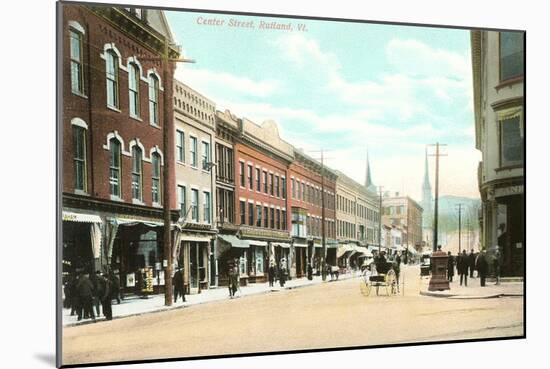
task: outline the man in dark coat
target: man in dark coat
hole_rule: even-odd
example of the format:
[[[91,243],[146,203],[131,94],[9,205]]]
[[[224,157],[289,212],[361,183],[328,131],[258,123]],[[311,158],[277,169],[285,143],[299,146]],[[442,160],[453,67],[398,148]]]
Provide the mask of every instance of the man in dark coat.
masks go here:
[[[462,250],[462,254],[459,255],[458,268],[458,272],[460,275],[460,285],[462,286],[463,280],[465,288],[467,286],[468,272],[468,255],[466,254],[466,250]]]
[[[485,282],[488,266],[488,262],[486,257],[485,250],[482,250],[476,259],[476,268],[478,271],[480,279],[480,286],[484,287],[485,286]]]
[[[475,262],[476,256],[474,253],[474,249],[471,249],[470,253],[468,257],[469,270],[470,278],[474,278]]]
[[[108,320],[112,320],[112,288],[110,279],[107,278],[107,275],[103,274],[97,276],[97,284],[100,288],[99,287],[99,291],[101,291],[101,295],[99,295],[99,299],[101,303],[103,313],[107,321]]]
[[[282,264],[280,269],[279,270],[279,282],[281,287],[284,287],[286,280],[286,275],[287,271],[286,270],[286,266],[283,264]]]
[[[111,271],[109,275],[109,279],[111,284],[111,299],[115,299],[117,300],[117,304],[120,304],[121,298],[120,280],[116,273],[112,271]]]
[[[269,286],[272,287],[274,286],[274,282],[276,274],[276,269],[274,264],[272,263],[271,263],[268,269]]]
[[[493,268],[495,276],[496,281],[495,285],[499,285],[500,283],[500,272],[502,259],[498,246],[497,248],[494,255],[493,264]]]
[[[396,274],[396,278],[399,285],[400,267],[401,262],[401,258],[400,254],[397,254],[395,260],[394,266],[394,270]]]
[[[308,263],[307,268],[307,276],[308,280],[312,280],[313,274],[313,269],[310,263],[309,265]]]
[[[452,282],[454,274],[454,270],[455,262],[454,257],[452,256],[450,250],[448,253],[447,269],[448,281],[451,282]]]
[[[99,277],[101,276],[101,272],[98,270],[97,272],[90,277],[90,279],[93,285],[94,290],[93,299],[93,306],[95,306],[96,312],[96,316],[100,317],[100,301],[103,294],[102,286],[99,283]]]
[[[77,287],[80,305],[82,309],[78,309],[78,320],[80,321],[82,318],[82,314],[89,317],[95,321],[95,317],[93,309],[93,301],[94,287],[92,283],[89,278],[89,274],[83,274],[79,279]]]
[[[181,268],[178,268],[178,269],[175,273],[173,278],[174,282],[174,303],[177,302],[178,296],[179,295],[183,296],[182,297],[182,301],[184,302],[186,301],[185,296],[183,277],[183,273]]]
[[[230,265],[229,270],[229,283],[228,287],[229,287],[230,298],[233,298],[238,289],[238,270],[237,266]]]

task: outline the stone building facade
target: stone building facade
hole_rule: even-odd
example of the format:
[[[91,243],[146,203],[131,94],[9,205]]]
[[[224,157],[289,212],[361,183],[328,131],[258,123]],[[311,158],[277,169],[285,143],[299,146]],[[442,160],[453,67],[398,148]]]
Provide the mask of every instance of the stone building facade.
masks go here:
[[[214,254],[216,227],[215,220],[216,196],[214,162],[215,132],[215,103],[180,81],[174,80],[173,102],[174,112],[174,156],[176,191],[175,195],[180,212],[174,244],[174,258],[183,269],[184,283],[189,293],[195,293],[201,290],[216,285],[216,276],[217,266]]]
[[[524,175],[525,151],[524,87],[525,69],[524,62],[525,52],[524,48],[525,32],[471,31],[471,41],[474,91],[474,100],[476,147],[483,154],[478,169],[478,181],[482,204],[480,217],[481,239],[481,248],[487,250],[492,257],[498,247],[500,251],[502,267],[501,274],[507,276],[520,276],[524,275],[525,251],[525,179]]]

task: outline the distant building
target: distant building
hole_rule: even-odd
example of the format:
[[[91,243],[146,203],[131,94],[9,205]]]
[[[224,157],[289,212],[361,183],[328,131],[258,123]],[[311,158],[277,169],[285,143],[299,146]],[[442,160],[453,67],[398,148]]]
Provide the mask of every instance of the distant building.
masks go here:
[[[300,150],[294,149],[295,161],[289,165],[290,182],[289,187],[289,197],[291,209],[291,234],[293,238],[293,263],[290,270],[298,277],[305,276],[309,262],[315,270],[319,267],[323,256],[329,264],[336,265],[336,216],[335,211],[336,173],[325,166],[324,169],[319,161],[312,158]],[[325,235],[326,255],[322,256],[323,216],[323,201],[324,199]],[[322,191],[324,187],[324,195]]]
[[[478,180],[482,203],[480,218],[481,238],[481,248],[493,253],[497,246],[501,249],[502,261],[501,274],[511,276],[524,275],[525,231],[525,186],[524,167],[525,131],[524,108],[524,44],[525,32],[471,31],[471,41],[473,74],[476,147],[483,154],[478,169]]]
[[[400,196],[397,192],[392,198],[387,192],[383,198],[383,223],[402,228],[404,232],[402,239],[402,246],[406,248],[415,248],[418,252],[422,245],[422,237],[423,209],[419,204],[408,196]]]
[[[348,259],[353,256],[354,259],[367,254],[367,247],[371,249],[378,247],[380,237],[379,220],[379,198],[376,193],[355,181],[341,172],[336,171],[338,176],[336,188],[336,235],[339,245],[338,254],[338,262],[341,267],[353,266],[353,259]],[[357,247],[362,250],[362,254],[357,251]]]

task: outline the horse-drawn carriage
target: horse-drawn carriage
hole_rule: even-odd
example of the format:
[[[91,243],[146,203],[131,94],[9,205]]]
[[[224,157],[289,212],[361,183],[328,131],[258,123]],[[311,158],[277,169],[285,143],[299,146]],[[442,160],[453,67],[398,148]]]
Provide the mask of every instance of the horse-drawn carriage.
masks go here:
[[[370,263],[362,272],[361,291],[365,296],[369,296],[373,287],[376,291],[376,295],[379,295],[379,291],[381,287],[384,288],[387,296],[395,295],[399,293],[399,287],[396,273],[392,262],[382,261],[378,261]]]

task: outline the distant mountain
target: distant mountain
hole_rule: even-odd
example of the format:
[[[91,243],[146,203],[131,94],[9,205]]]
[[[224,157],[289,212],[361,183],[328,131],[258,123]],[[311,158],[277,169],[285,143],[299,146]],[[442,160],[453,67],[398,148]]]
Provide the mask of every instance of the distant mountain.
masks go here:
[[[453,196],[443,196],[439,198],[439,214],[441,215],[458,214],[458,205],[462,204],[463,213],[477,211],[481,205],[480,199],[469,198],[465,197]]]
[[[462,215],[461,213],[462,228],[464,229],[469,225],[470,229],[477,230],[479,225],[478,216],[478,212],[481,205],[480,199],[455,196],[442,196],[439,200],[438,208],[439,216],[439,224],[440,232],[453,232],[458,230],[458,205],[462,203]]]

